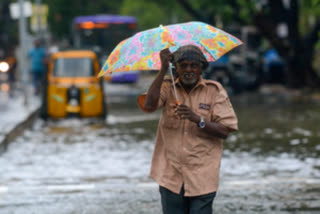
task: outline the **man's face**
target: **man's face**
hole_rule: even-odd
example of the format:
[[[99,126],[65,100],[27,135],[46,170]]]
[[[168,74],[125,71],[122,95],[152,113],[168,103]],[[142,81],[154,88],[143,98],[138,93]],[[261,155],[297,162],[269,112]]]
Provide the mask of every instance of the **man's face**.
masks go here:
[[[195,86],[199,79],[200,79],[200,75],[202,74],[202,64],[199,62],[187,60],[182,60],[176,64],[176,70],[178,74],[179,78],[181,82],[184,86],[191,87]]]

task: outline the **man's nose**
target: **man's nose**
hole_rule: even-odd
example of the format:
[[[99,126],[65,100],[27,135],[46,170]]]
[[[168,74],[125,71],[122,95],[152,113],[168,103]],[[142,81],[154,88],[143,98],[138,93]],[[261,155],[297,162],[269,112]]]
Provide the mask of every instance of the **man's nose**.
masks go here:
[[[187,65],[185,70],[188,72],[192,72],[193,68],[192,70],[192,65],[190,64],[191,65]]]

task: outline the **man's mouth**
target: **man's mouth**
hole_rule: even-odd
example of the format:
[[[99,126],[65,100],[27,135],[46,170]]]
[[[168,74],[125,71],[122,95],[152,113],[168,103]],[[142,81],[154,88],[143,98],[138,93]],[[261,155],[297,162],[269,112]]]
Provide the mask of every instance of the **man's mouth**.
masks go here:
[[[187,79],[191,79],[194,78],[195,74],[194,76],[194,73],[184,73],[183,76],[183,78]]]

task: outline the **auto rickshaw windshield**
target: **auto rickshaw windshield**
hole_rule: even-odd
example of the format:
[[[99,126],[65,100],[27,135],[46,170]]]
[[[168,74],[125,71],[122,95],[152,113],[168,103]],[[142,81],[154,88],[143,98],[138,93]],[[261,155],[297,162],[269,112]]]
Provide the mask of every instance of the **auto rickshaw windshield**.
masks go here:
[[[91,58],[57,58],[54,63],[53,74],[53,76],[58,77],[89,77],[94,76],[94,69],[93,62]]]

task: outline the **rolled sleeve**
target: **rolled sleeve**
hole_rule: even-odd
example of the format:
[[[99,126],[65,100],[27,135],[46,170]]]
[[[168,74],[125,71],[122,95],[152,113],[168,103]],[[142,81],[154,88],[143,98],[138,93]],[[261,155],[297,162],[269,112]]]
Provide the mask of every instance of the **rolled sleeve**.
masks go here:
[[[146,93],[139,95],[137,99],[137,102],[138,106],[143,112],[147,113],[151,113],[153,111],[148,111],[145,107]]]
[[[213,116],[212,120],[226,127],[231,131],[235,131],[238,130],[238,120],[233,108],[226,91],[223,88],[219,93],[216,98],[215,103],[213,110]]]
[[[158,109],[164,106],[166,102],[168,95],[170,91],[170,83],[168,84],[167,82],[163,82],[161,86],[160,93],[159,101],[158,102],[157,109]],[[137,99],[137,103],[139,107],[143,112],[148,113],[150,113],[154,111],[148,111],[145,107],[145,102],[147,94],[147,92],[145,93],[140,95]]]

